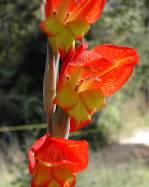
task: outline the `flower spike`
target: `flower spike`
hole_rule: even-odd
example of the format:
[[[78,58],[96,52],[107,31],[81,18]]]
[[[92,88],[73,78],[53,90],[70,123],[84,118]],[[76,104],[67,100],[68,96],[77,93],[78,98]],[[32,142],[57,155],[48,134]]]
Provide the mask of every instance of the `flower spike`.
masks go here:
[[[32,176],[32,187],[74,187],[76,182],[76,173],[77,173],[83,170],[87,167],[88,163],[88,145],[86,141],[76,141],[68,140],[60,138],[50,138],[47,134],[43,136],[43,137],[36,141],[32,147],[29,152],[29,169]]]
[[[111,45],[99,45],[94,48],[90,51],[86,50],[70,59],[70,61],[64,62],[64,64],[60,75],[60,79],[58,85],[58,89],[56,98],[54,102],[62,108],[71,116],[72,120],[71,131],[75,131],[81,128],[87,124],[91,121],[91,115],[102,108],[105,104],[105,100],[106,96],[110,96],[120,89],[127,81],[131,75],[135,66],[138,62],[139,58],[137,53],[135,49],[131,48]]]
[[[87,32],[90,28],[90,24],[91,24],[97,20],[100,16],[103,10],[104,6],[106,2],[105,0],[82,0],[78,1],[74,0],[47,0],[46,3],[45,10],[46,14],[46,18],[41,24],[41,28],[48,36],[49,41],[54,51],[54,52],[58,50],[64,53],[67,53],[71,48],[75,48],[75,40],[77,39],[82,41],[82,39]]]

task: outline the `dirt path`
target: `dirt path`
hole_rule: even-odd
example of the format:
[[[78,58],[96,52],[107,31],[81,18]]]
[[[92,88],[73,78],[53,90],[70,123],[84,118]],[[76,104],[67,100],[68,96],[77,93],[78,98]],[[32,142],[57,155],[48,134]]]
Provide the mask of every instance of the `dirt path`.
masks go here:
[[[96,166],[95,160],[100,160],[99,164],[104,163],[105,165],[109,165],[126,164],[136,161],[140,161],[141,160],[146,163],[149,163],[149,129],[137,129],[133,134],[131,137],[126,138],[122,138],[116,143],[112,143],[112,144],[101,149],[94,153],[91,158],[93,159],[92,162],[93,164],[94,162]]]
[[[140,144],[144,145],[149,146],[149,129],[138,129],[133,133],[132,137],[128,138],[120,139],[119,142],[121,144]]]

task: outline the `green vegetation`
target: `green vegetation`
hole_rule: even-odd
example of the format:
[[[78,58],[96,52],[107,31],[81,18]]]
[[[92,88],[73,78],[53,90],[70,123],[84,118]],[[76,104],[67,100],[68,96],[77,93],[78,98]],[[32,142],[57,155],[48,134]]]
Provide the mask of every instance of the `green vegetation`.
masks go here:
[[[133,187],[131,186],[140,187],[148,187],[148,178],[149,176],[148,167],[141,165],[140,165],[136,163],[132,163],[134,164],[130,164],[126,165],[124,164],[117,166],[101,166],[98,168],[92,168],[92,170],[88,171],[80,176],[78,182],[78,186],[76,187],[91,187],[89,186],[98,187]]]

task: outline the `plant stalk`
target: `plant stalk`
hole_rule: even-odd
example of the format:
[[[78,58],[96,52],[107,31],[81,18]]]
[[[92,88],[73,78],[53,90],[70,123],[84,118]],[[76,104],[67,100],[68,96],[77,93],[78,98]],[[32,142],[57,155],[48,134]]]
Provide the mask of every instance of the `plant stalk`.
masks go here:
[[[46,113],[47,119],[47,130],[48,134],[52,137],[66,138],[67,139],[69,135],[69,130],[70,126],[69,117],[62,109],[59,108],[58,107],[56,111],[56,105],[52,103],[56,95],[56,87],[59,76],[59,64],[60,56],[58,52],[57,53],[53,53],[52,48],[51,50],[49,43],[47,46],[47,55],[45,69],[43,87],[43,97],[44,109]]]
[[[69,117],[63,110],[59,108],[56,111],[56,105],[52,103],[56,95],[56,89],[57,83],[59,76],[59,65],[60,57],[59,52],[53,53],[53,51],[48,41],[47,48],[47,53],[45,69],[43,87],[43,99],[44,109],[46,113],[47,119],[47,133],[52,137],[57,137],[64,138],[68,139],[70,126]],[[42,3],[40,8],[41,16],[41,21],[43,21],[46,19],[45,12],[45,8],[46,0],[42,0]]]

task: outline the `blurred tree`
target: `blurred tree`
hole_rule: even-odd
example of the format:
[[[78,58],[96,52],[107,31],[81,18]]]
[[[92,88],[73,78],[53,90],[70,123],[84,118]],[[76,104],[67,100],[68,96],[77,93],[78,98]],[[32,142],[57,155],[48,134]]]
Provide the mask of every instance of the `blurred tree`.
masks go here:
[[[0,41],[0,47],[1,51],[0,58],[0,98],[1,96],[0,107],[1,113],[3,113],[0,118],[0,125],[17,125],[27,123],[32,123],[43,122],[44,118],[44,114],[42,104],[42,85],[46,50],[45,49],[46,39],[43,34],[41,34],[39,27],[40,20],[39,19],[39,7],[40,1],[35,0],[31,3],[29,0],[25,1],[18,0],[14,1],[5,1],[0,1],[0,19],[1,17],[0,26],[1,30]]]

